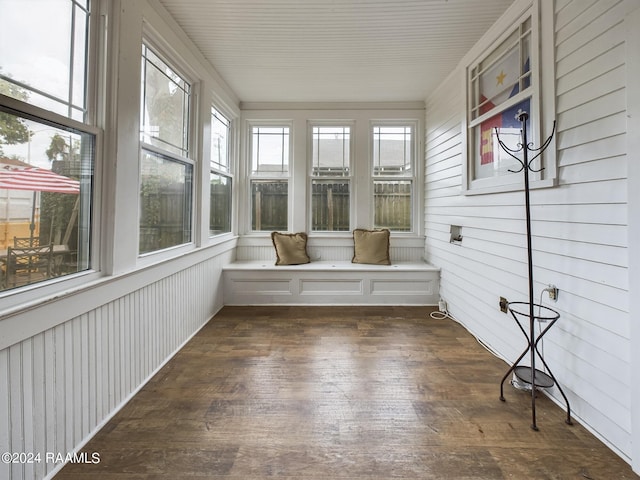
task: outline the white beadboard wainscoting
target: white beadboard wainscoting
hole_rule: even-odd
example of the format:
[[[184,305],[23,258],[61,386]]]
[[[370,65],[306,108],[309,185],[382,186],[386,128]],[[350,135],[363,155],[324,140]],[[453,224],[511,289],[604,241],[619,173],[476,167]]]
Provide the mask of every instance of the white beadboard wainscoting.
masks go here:
[[[342,234],[309,236],[307,252],[312,261],[308,264],[289,266],[275,266],[275,250],[270,237],[263,235],[241,237],[238,241],[236,261],[223,268],[225,304],[235,305],[436,305],[438,301],[439,281],[439,269],[424,262],[424,241],[422,237],[391,234],[390,245],[391,266],[351,264],[354,252],[353,237],[349,231]]]
[[[61,305],[51,303],[17,319],[21,322],[36,321],[35,316],[46,316],[48,311],[68,306],[71,312],[86,304],[82,296],[104,297],[104,302],[40,332],[4,347],[0,351],[0,452],[41,452],[42,462],[30,464],[14,464],[0,463],[0,479],[28,479],[50,477],[62,464],[44,461],[45,452],[65,454],[80,450],[83,444],[141,388],[223,305],[221,277],[222,266],[232,260],[233,250],[229,248],[212,257],[212,249],[196,252],[181,259],[108,280],[92,288],[93,292],[78,293],[71,298],[60,300]],[[121,289],[129,290],[126,294],[119,295]],[[3,345],[8,336],[3,335]]]
[[[275,265],[269,261],[253,261],[233,262],[223,268],[225,305],[434,305],[438,304],[439,278],[439,269],[424,262],[395,262],[391,265],[353,264],[349,261],[315,261],[300,265]]]
[[[343,234],[327,235],[309,235],[307,246],[307,252],[312,261],[351,261],[354,253],[353,235],[350,231]],[[236,251],[236,261],[248,261],[259,260],[276,262],[275,250],[271,238],[264,235],[249,235],[241,236],[238,240],[238,245]],[[392,233],[390,237],[390,258],[392,262],[420,262],[424,260],[424,237],[418,236],[410,236]]]
[[[633,377],[631,325],[629,317],[627,139],[625,52],[625,17],[632,5],[627,1],[555,2],[555,93],[556,97],[558,186],[531,191],[534,277],[536,299],[557,310],[561,317],[544,339],[544,356],[571,402],[572,413],[625,460],[640,464],[633,456],[632,446],[640,434],[632,431],[633,406],[631,396]],[[427,100],[426,133],[425,221],[427,261],[441,268],[441,293],[453,315],[508,361],[513,361],[527,344],[510,315],[499,312],[498,304],[500,295],[511,301],[528,301],[527,256],[523,191],[475,195],[462,195],[464,99],[459,90],[464,74],[462,66]],[[539,294],[551,283],[560,288],[557,303]],[[450,225],[461,226],[462,242],[450,243]],[[556,388],[548,391],[561,407],[565,406]]]

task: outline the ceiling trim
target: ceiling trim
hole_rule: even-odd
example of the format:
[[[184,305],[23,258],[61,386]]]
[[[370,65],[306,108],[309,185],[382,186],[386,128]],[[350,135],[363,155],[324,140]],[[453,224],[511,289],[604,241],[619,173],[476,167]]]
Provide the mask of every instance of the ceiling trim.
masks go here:
[[[342,110],[346,109],[351,110],[425,110],[425,101],[412,101],[408,102],[240,102],[240,110]]]

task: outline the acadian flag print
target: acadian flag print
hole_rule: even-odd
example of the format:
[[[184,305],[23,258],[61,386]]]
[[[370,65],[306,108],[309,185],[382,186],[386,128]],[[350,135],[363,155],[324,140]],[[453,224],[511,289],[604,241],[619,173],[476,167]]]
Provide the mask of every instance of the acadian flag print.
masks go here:
[[[528,58],[520,69],[520,57],[518,49],[514,49],[494,66],[481,75],[479,84],[480,90],[480,114],[484,114],[520,92],[520,76],[529,71],[529,63]],[[502,129],[514,128],[519,129],[521,124],[517,117],[519,110],[530,112],[530,103],[527,99],[482,122],[480,126],[480,165],[486,165],[494,162],[495,145],[493,139],[495,128]],[[529,78],[525,77],[524,87],[529,87]]]

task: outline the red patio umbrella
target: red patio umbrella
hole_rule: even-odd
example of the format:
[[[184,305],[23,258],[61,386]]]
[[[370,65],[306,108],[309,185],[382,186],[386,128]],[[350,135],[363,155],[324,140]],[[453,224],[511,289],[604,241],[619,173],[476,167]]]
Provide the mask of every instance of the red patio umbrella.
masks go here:
[[[80,190],[78,181],[56,173],[52,171],[36,167],[21,167],[6,165],[0,168],[0,188],[5,189],[37,191],[78,194]]]
[[[36,192],[52,192],[70,194],[79,194],[80,190],[79,181],[70,178],[42,168],[29,166],[2,165],[0,168],[0,189],[33,191],[34,195],[32,209],[32,215],[30,227],[32,239],[35,228],[35,214]]]

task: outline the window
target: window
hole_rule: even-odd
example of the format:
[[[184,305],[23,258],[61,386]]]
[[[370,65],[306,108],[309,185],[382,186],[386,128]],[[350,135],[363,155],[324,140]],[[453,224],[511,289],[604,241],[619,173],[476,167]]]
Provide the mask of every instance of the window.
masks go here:
[[[0,93],[81,122],[85,121],[86,111],[87,73],[89,18],[89,0],[62,0],[47,2],[20,0],[2,0],[0,23],[0,75],[3,86]]]
[[[172,158],[143,148],[141,164],[140,217],[140,239],[139,250],[141,254],[189,242],[191,238],[191,219],[192,165],[177,161]]]
[[[92,254],[91,250],[95,148],[98,131],[90,122],[87,106],[87,72],[94,59],[89,56],[90,20],[89,2],[85,1],[38,2],[38,8],[25,0],[3,0],[0,31],[3,38],[27,38],[31,41],[8,42],[0,41],[0,93],[7,97],[0,97],[0,252],[0,292],[71,275],[92,268]],[[51,48],[41,49],[44,42]],[[52,23],[51,17],[60,20]]]
[[[230,121],[216,109],[212,107],[211,114],[211,151],[210,174],[210,208],[209,231],[210,236],[231,232],[232,192],[232,179],[230,173],[231,168],[230,161]]]
[[[250,183],[251,201],[251,229],[256,231],[288,230],[288,187],[290,140],[290,126],[251,126],[251,179]]]
[[[539,146],[541,118],[539,76],[537,71],[539,63],[537,9],[534,7],[513,22],[507,32],[481,53],[467,68],[467,168],[465,172],[467,193],[479,193],[519,189],[522,184],[521,176],[513,174],[512,170],[520,170],[520,163],[499,147],[496,131],[506,146],[515,151],[520,148],[522,124],[518,118],[520,112],[528,112],[527,139],[535,146]],[[542,186],[541,180],[555,178],[555,166],[550,160],[543,164],[538,164],[535,168],[545,167],[532,178]]]
[[[311,126],[311,160],[312,164],[311,173],[311,224],[311,231],[350,231],[350,193],[351,151],[351,126]]]
[[[140,188],[139,253],[143,254],[190,242],[192,235],[192,192],[193,162],[190,158],[189,111],[191,99],[191,86],[175,69],[162,59],[144,43],[142,49],[142,82],[140,139],[142,143]]]
[[[412,124],[402,125],[374,125],[372,131],[372,165],[374,216],[374,228],[387,228],[393,231],[408,232],[413,230],[413,193],[415,181],[415,170],[414,166],[415,150],[415,135],[416,125]]]
[[[276,230],[293,232],[304,231],[319,238],[321,243],[330,238],[343,240],[355,228],[390,228],[401,242],[409,244],[422,233],[419,206],[422,196],[422,183],[417,180],[422,170],[417,160],[422,150],[421,125],[424,110],[417,103],[415,108],[391,112],[375,110],[342,110],[314,112],[312,118],[301,111],[257,111],[254,119],[250,110],[243,111],[246,118],[244,158],[246,175],[241,178],[246,204],[245,229],[258,234]]]

